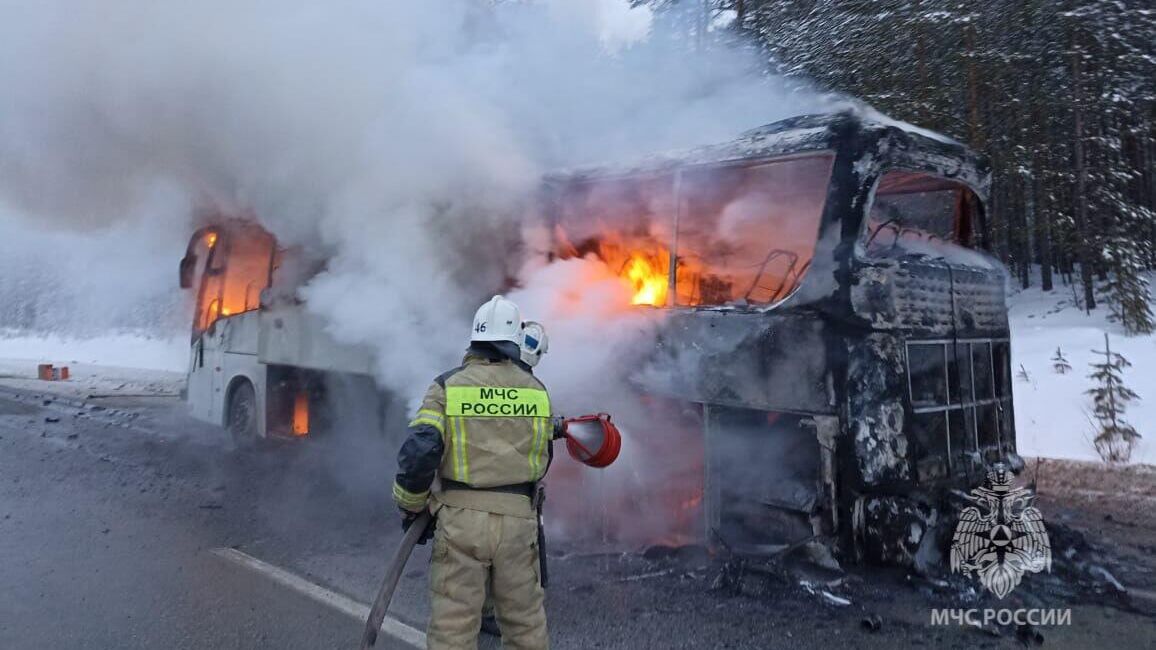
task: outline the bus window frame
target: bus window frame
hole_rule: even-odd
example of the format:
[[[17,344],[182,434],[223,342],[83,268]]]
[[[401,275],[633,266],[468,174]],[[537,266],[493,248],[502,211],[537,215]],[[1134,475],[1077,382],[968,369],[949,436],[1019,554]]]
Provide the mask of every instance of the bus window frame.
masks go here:
[[[863,209],[854,248],[856,259],[863,261],[885,259],[885,257],[869,254],[867,237],[870,225],[871,213],[874,207],[880,185],[887,174],[895,172],[924,175],[940,181],[957,185],[963,190],[958,201],[956,218],[952,228],[955,241],[949,243],[969,250],[984,251],[988,250],[988,242],[984,202],[978,189],[960,178],[949,177],[930,169],[909,165],[889,165],[876,172],[869,185],[869,189]],[[960,231],[965,225],[968,230],[966,241],[962,241]]]
[[[687,311],[720,309],[757,313],[779,308],[800,291],[808,281],[812,264],[820,250],[819,245],[828,221],[828,212],[832,207],[832,192],[841,154],[837,148],[828,147],[768,156],[676,165],[664,168],[551,181],[547,200],[550,230],[550,256],[558,255],[559,245],[555,229],[563,227],[562,215],[566,196],[574,187],[610,182],[639,181],[669,177],[674,209],[669,226],[673,241],[667,242],[670,253],[666,304],[650,308]],[[799,268],[793,288],[773,303],[740,305],[714,304],[682,305],[677,303],[678,232],[685,208],[682,190],[682,175],[686,172],[703,172],[735,168],[739,169],[754,168],[793,160],[826,156],[831,161],[819,211],[815,223],[815,235],[809,260]]]
[[[242,224],[231,226],[217,226],[199,230],[193,237],[200,237],[209,232],[216,234],[216,242],[209,248],[196,292],[195,310],[192,326],[192,338],[195,340],[207,332],[212,332],[219,319],[261,309],[260,295],[262,290],[273,285],[273,274],[278,265],[280,248],[275,237],[258,224]],[[264,274],[265,286],[261,289],[251,292],[253,280],[247,284],[245,290],[245,307],[242,311],[221,314],[225,292],[225,284],[227,280],[234,237],[243,236],[248,228],[259,232],[270,240],[269,262]],[[211,300],[208,294],[208,278],[221,278],[216,284],[216,291]],[[215,315],[210,319],[202,316],[213,304],[217,305]],[[250,293],[252,293],[252,308],[250,308]],[[204,326],[199,328],[203,318]]]
[[[819,251],[819,244],[830,203],[833,179],[838,161],[838,151],[831,149],[818,149],[773,156],[681,166],[675,170],[674,197],[676,207],[673,228],[674,244],[671,248],[670,281],[668,288],[668,308],[693,310],[698,309],[720,309],[759,312],[777,308],[786,302],[800,290],[807,278],[812,264]],[[827,158],[829,163],[824,191],[814,221],[815,228],[810,250],[810,257],[796,270],[793,284],[784,295],[779,296],[786,284],[786,279],[776,292],[774,301],[765,303],[750,303],[746,305],[724,304],[706,304],[690,305],[678,304],[677,267],[680,223],[687,212],[682,175],[686,172],[716,172],[730,169],[749,170],[807,158]],[[798,259],[797,253],[790,268],[794,269]],[[788,253],[794,253],[783,249],[778,249]]]
[[[216,243],[209,249],[204,268],[200,276],[195,305],[195,312],[193,322],[193,338],[195,339],[212,330],[216,322],[221,318],[220,311],[220,303],[223,298],[223,281],[217,283],[217,290],[213,300],[206,303],[207,279],[211,277],[218,277],[223,276],[227,268],[227,254],[220,253],[231,244],[231,233],[226,232],[224,228],[219,228],[214,231],[216,235]],[[204,327],[199,327],[203,314],[213,303],[217,303],[217,313],[211,320],[204,318]],[[218,255],[224,255],[224,261],[217,263]]]
[[[1010,436],[1007,422],[998,419],[1001,411],[1010,411],[1012,404],[1011,383],[1006,364],[996,364],[997,358],[1010,358],[1010,336],[957,339],[910,339],[904,342],[905,406],[913,419],[943,413],[945,418],[943,456],[949,473],[956,476],[967,471],[959,466],[959,460],[964,453],[981,453],[989,449],[1004,449]],[[932,404],[914,400],[917,392],[911,370],[912,348],[939,349],[943,359],[943,376],[944,398],[940,403]],[[954,450],[951,444],[952,433],[949,415],[953,410],[963,413],[964,430],[962,438],[968,442],[963,450]],[[961,379],[950,375],[952,367],[959,373],[959,362],[966,363],[970,386],[953,394],[951,389],[952,381]],[[979,415],[993,411],[997,419],[991,423],[994,438],[981,439]],[[986,377],[976,376],[976,354],[986,358]],[[919,456],[912,459],[914,465],[930,456]],[[966,352],[961,360],[959,353],[965,346]],[[997,346],[1003,356],[996,355]],[[931,450],[919,449],[916,454]]]

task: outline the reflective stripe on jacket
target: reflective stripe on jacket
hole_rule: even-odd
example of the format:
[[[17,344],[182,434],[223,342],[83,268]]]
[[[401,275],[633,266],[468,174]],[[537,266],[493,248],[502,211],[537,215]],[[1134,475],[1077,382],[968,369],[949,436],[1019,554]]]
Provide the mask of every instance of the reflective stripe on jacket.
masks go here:
[[[400,507],[414,511],[422,509],[427,501],[434,474],[479,488],[491,487],[538,481],[543,477],[549,464],[551,442],[553,435],[549,397],[545,387],[531,373],[504,357],[485,357],[471,353],[466,356],[462,366],[439,377],[428,389],[419,410],[410,424],[410,433],[399,454],[399,471],[394,486],[394,499]]]

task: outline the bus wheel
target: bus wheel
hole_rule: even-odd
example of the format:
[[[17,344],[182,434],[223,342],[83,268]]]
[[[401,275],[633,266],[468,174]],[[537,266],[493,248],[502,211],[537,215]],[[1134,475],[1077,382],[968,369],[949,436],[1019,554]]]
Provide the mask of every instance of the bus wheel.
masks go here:
[[[257,424],[257,403],[255,391],[252,384],[246,380],[242,380],[232,391],[229,402],[227,428],[238,446],[252,445],[258,439]]]

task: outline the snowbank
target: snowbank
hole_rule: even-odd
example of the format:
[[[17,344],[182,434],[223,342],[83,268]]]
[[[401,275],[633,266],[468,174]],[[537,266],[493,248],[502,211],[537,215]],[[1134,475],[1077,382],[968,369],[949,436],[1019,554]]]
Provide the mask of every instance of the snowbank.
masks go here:
[[[89,338],[64,337],[57,335],[32,335],[8,331],[0,331],[0,359],[24,360],[53,363],[57,365],[82,364],[179,372],[183,373],[187,369],[189,344],[187,337],[159,338],[132,333],[119,333]]]
[[[1109,333],[1112,350],[1122,354],[1134,365],[1124,371],[1124,383],[1138,393],[1140,399],[1130,406],[1126,418],[1143,437],[1132,456],[1134,463],[1156,463],[1156,336],[1126,337],[1121,326],[1107,321],[1108,311],[1103,305],[1089,315],[1074,307],[1070,287],[1057,286],[1055,291],[1047,293],[1035,288],[1016,293],[1011,297],[1012,371],[1017,436],[1021,455],[1082,460],[1100,460],[1092,442],[1095,432],[1090,396],[1083,392],[1093,387],[1089,364],[1099,359],[1092,350],[1104,350],[1104,332]],[[1055,373],[1051,360],[1058,346],[1073,369],[1066,374]],[[1021,365],[1029,377],[1025,382],[1021,375]]]

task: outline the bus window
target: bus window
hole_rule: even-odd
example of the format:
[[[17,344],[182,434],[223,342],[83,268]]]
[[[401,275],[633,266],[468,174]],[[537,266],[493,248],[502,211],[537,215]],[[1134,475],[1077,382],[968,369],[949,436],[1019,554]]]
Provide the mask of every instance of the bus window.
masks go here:
[[[908,344],[908,371],[912,405],[917,408],[932,408],[944,406],[948,403],[948,393],[949,375],[944,366],[950,355],[946,355],[944,346],[939,344],[924,345]]]
[[[1009,341],[976,339],[948,343],[911,341],[907,343],[907,371],[910,390],[911,431],[917,445],[913,455],[922,478],[934,478],[942,471],[965,471],[967,453],[998,450],[1001,444],[1001,431],[1007,431],[1009,425],[1000,418],[1011,409],[1008,375]],[[949,449],[950,459],[943,463]]]
[[[582,257],[592,253],[634,286],[633,304],[682,306],[773,304],[789,296],[807,270],[814,251],[834,157],[827,154],[792,158],[754,165],[683,170],[677,184],[673,175],[601,179],[576,183],[565,188],[560,195],[559,216],[555,233],[561,258]],[[675,269],[676,296],[669,300],[671,249],[677,250]],[[680,203],[676,238],[672,232],[676,215],[675,185]]]
[[[238,229],[231,233],[222,291],[220,316],[227,316],[257,309],[259,305],[259,293],[269,285],[274,246],[274,241],[271,235],[259,228],[246,226]]]
[[[561,258],[585,257],[592,254],[605,263],[615,273],[630,282],[634,291],[633,304],[662,306],[667,304],[669,281],[670,246],[673,239],[671,229],[674,211],[673,176],[658,176],[605,179],[576,183],[565,188],[560,196],[559,215],[555,233]]]
[[[942,256],[949,247],[972,247],[972,211],[977,202],[971,190],[962,184],[927,174],[902,171],[892,171],[884,174],[876,191],[864,235],[864,242],[868,256],[883,257],[910,253]]]
[[[679,192],[681,204],[677,236],[676,305],[716,305],[775,304],[790,295],[810,265],[816,243],[834,156],[820,155],[793,158],[751,166],[736,166],[683,171]]]
[[[205,244],[207,263],[201,277],[194,323],[194,336],[207,329],[219,318],[258,309],[260,292],[269,285],[275,245],[273,237],[258,227],[246,225],[229,229],[228,233],[211,232],[212,242]]]

